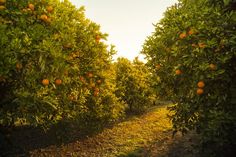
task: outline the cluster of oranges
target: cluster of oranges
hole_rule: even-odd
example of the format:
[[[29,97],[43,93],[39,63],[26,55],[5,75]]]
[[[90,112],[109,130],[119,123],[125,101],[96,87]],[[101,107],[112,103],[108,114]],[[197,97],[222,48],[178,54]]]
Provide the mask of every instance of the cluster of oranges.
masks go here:
[[[50,82],[49,79],[44,79],[43,78],[42,83],[44,86],[48,86]],[[55,79],[55,84],[59,86],[60,85],[62,84],[62,80],[60,79]]]
[[[204,89],[203,88],[205,87],[205,83],[203,81],[199,81],[197,84],[198,87],[196,92],[198,96],[199,95],[202,95],[204,93]],[[211,70],[216,70],[217,68],[218,67],[214,64],[213,63],[209,64],[210,71]],[[179,69],[178,68],[175,72],[176,75],[181,75],[182,73],[183,72]],[[161,65],[159,64],[158,65],[157,63],[156,68],[158,71],[161,67]]]
[[[204,92],[205,83],[203,81],[199,81],[197,84],[197,88],[198,87],[196,92],[198,95],[202,95]],[[191,35],[195,33],[196,32],[192,29],[190,29],[187,33],[185,32],[181,33],[179,36],[180,39],[184,39],[185,38],[189,35]],[[206,44],[202,42],[197,43],[199,44],[192,44],[192,48],[193,47],[205,48],[206,46]],[[211,70],[216,70],[217,68],[217,66],[216,65],[211,63],[212,64],[209,64],[210,71]],[[175,71],[176,75],[178,75],[182,74],[182,71],[178,69]]]
[[[0,0],[0,11],[7,9],[6,8],[5,6],[6,0]]]
[[[99,43],[101,38],[99,35],[96,35],[95,39],[97,43]]]
[[[100,91],[98,87],[97,88],[96,84],[100,85],[102,82],[101,78],[100,80],[99,78],[95,83],[93,79],[94,75],[92,72],[88,72],[87,71],[86,76],[89,80],[89,84],[87,84],[87,83],[86,79],[82,76],[80,76],[80,81],[84,84],[86,84],[89,85],[90,90],[91,89],[93,89],[93,94],[95,97],[98,96],[98,95]]]
[[[205,83],[203,81],[199,81],[197,84],[198,87],[197,92],[198,95],[202,95],[204,93],[204,89],[203,88],[205,87]],[[211,63],[209,66],[210,69],[212,70],[216,70],[217,68],[217,66],[216,65]]]
[[[198,87],[197,92],[198,95],[202,95],[204,93],[204,89],[203,88],[205,87],[205,83],[203,81],[199,81],[197,84]]]
[[[43,14],[38,18],[44,22],[49,23],[51,22],[51,18],[47,15],[45,14]],[[27,9],[23,9],[23,11],[27,11],[27,10],[31,11],[35,11],[35,5],[31,3],[29,5],[28,3],[28,8]],[[47,13],[52,13],[53,11],[53,7],[51,6],[47,6],[46,9]]]
[[[196,31],[195,30],[191,28],[187,33],[185,32],[180,33],[179,38],[182,39],[186,38],[188,35],[192,35],[196,33]],[[192,48],[193,47],[205,48],[206,46],[206,44],[201,42],[197,43],[199,44],[192,44]]]
[[[184,39],[185,38],[189,35],[193,35],[195,33],[194,29],[191,28],[188,32],[182,32],[179,36],[180,39]]]
[[[50,23],[51,22],[51,18],[46,15],[47,14],[42,14],[40,17],[41,20],[47,23]],[[47,6],[46,9],[48,13],[52,13],[53,9],[53,7],[51,6]]]

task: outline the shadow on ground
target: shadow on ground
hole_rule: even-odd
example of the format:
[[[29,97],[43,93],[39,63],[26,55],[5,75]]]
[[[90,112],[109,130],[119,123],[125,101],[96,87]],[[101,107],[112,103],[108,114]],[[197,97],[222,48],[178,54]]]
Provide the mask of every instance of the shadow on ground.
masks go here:
[[[184,136],[180,135],[182,134],[177,134],[175,137],[171,138],[170,137],[171,132],[167,132],[169,133],[166,133],[166,138],[163,139],[159,141],[154,141],[144,147],[138,148],[132,152],[130,152],[126,154],[122,154],[117,157],[202,157],[199,153],[197,148],[197,144],[199,141],[197,134],[193,133],[190,133]]]
[[[111,127],[113,126],[108,126],[102,125],[92,124],[81,127],[79,127],[78,123],[72,122],[61,122],[60,124],[52,126],[49,130],[45,132],[42,128],[38,127],[29,127],[29,126],[10,128],[11,131],[7,131],[5,134],[0,132],[0,157],[25,157],[30,156],[29,152],[36,149],[41,149],[46,148],[52,145],[58,146],[70,143],[78,140],[82,140],[88,137],[88,136],[92,136],[97,134],[101,132],[105,127]]]
[[[65,122],[63,121],[58,124],[53,126],[45,132],[42,128],[38,127],[22,126],[9,129],[3,133],[0,127],[0,157],[25,157],[30,156],[30,152],[33,150],[38,150],[46,148],[50,146],[56,146],[60,147],[62,145],[66,145],[74,142],[79,140],[81,141],[91,136],[95,136],[103,131],[104,129],[111,128],[118,122],[112,124],[108,123],[100,122],[94,120],[94,124],[93,122],[89,124],[83,124],[87,122],[79,122],[69,121]],[[141,116],[146,113],[141,114],[127,114],[125,118],[120,120],[119,123],[125,122]],[[7,130],[4,127],[3,130]]]

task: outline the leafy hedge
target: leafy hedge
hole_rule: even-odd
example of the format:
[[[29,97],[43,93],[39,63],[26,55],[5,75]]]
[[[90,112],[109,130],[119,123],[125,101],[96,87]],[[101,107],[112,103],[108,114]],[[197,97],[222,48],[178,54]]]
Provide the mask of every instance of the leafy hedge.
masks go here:
[[[116,80],[117,88],[116,93],[117,97],[121,98],[121,100],[127,104],[126,110],[130,112],[139,113],[143,112],[144,111],[149,107],[152,105],[154,96],[151,86],[151,81],[150,77],[151,75],[149,71],[143,62],[139,61],[137,58],[132,62],[125,58],[118,58],[116,64],[115,62]]]
[[[109,76],[109,67],[111,63],[111,57],[115,50],[107,50],[107,45],[100,40],[105,40],[107,35],[100,32],[100,26],[86,18],[84,12],[84,8],[77,9],[69,1],[49,0],[41,0],[37,1],[31,0],[9,0],[0,2],[0,32],[1,36],[0,41],[0,54],[1,58],[0,63],[0,90],[1,94],[0,99],[0,124],[4,126],[18,125],[20,123],[47,127],[62,120],[71,119],[90,119],[96,118],[110,121],[119,118],[123,113],[123,104],[120,103],[114,94],[115,88],[111,85],[113,80]]]
[[[225,10],[225,6],[218,3],[213,4],[206,0],[193,1],[195,0],[180,0],[179,3],[171,7],[165,12],[164,17],[159,23],[155,25],[155,32],[147,39],[142,51],[147,57],[148,61],[147,65],[153,69],[153,74],[158,84],[156,90],[166,99],[172,100],[176,104],[169,109],[174,112],[172,119],[175,131],[179,130],[185,133],[191,130],[196,130],[202,137],[202,147],[208,156],[229,156],[233,152],[236,145],[235,141],[236,137],[236,100],[236,81],[236,29],[235,25],[236,21],[236,12],[233,10]]]

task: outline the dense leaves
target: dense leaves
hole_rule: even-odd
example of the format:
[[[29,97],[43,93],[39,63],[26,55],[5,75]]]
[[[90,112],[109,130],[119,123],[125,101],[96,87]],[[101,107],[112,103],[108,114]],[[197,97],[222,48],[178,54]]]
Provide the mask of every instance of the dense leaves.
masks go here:
[[[100,32],[99,26],[85,17],[84,12],[84,8],[76,9],[69,1],[49,0],[34,1],[30,0],[8,0],[0,4],[5,9],[0,9],[0,54],[1,58],[0,63],[0,88],[1,92],[0,105],[0,124],[5,126],[22,124],[38,125],[46,127],[59,121],[70,119],[89,119],[93,118],[107,120],[117,119],[123,112],[122,104],[119,102],[114,93],[115,89],[112,84],[112,78],[109,74],[109,67],[111,63],[111,56],[114,52],[113,48],[109,51],[106,44],[100,40],[105,39],[107,35]]]
[[[185,133],[190,130],[196,129],[202,136],[203,149],[213,156],[229,156],[235,146],[236,128],[235,122],[236,118],[235,95],[236,59],[235,55],[236,49],[236,29],[235,25],[236,21],[236,11],[225,12],[222,5],[216,3],[213,5],[205,0],[196,1],[190,0],[183,0],[171,7],[165,12],[164,17],[159,23],[155,25],[155,33],[147,39],[142,52],[147,55],[148,62],[147,65],[153,69],[153,74],[156,78],[157,86],[157,91],[167,99],[172,100],[176,105],[170,109],[175,112],[172,118],[175,130],[179,130]]]
[[[150,72],[144,64],[136,58],[133,62],[133,63],[128,60],[129,59],[123,58],[118,58],[116,63],[115,64],[117,90],[116,91],[116,95],[128,105],[126,110],[131,112],[135,112],[137,113],[142,112],[146,109],[152,105],[152,101],[154,97],[151,86]]]

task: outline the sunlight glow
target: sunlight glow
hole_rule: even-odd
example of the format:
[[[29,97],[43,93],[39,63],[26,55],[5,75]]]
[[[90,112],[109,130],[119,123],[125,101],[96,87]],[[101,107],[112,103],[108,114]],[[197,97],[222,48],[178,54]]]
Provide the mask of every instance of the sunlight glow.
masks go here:
[[[139,54],[142,48],[142,46],[147,36],[151,35],[154,30],[153,24],[157,23],[163,16],[164,11],[170,6],[175,4],[179,0],[127,0],[71,0],[72,3],[78,7],[85,6],[86,12],[86,17],[97,23],[101,25],[101,31],[109,34],[107,44],[113,44],[116,46],[117,54],[114,58],[121,57],[125,57],[132,60],[138,55],[141,60],[145,57]]]

